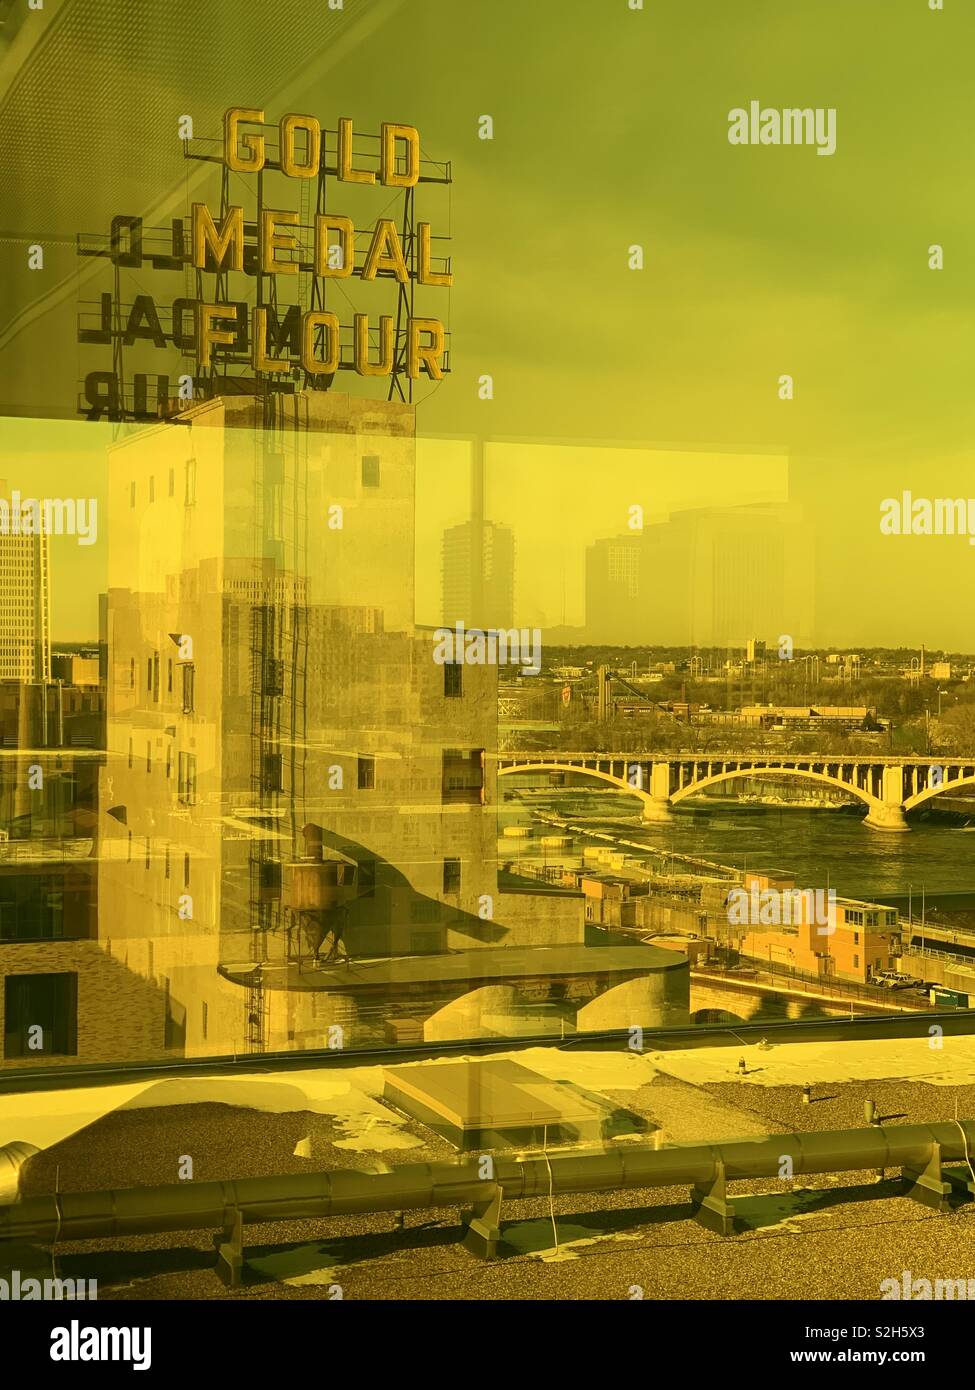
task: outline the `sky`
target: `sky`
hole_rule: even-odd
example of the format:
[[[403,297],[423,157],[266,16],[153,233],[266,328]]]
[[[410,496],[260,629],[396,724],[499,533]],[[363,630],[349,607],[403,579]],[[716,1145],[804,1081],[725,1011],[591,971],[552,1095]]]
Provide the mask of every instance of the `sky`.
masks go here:
[[[809,518],[818,645],[914,645],[971,651],[974,548],[955,537],[881,536],[880,502],[904,489],[926,497],[975,495],[971,330],[974,295],[969,91],[975,8],[950,0],[937,12],[921,0],[647,0],[643,11],[614,0],[465,0],[462,21],[455,0],[350,0],[326,25],[321,0],[273,0],[250,8],[225,0],[186,8],[180,26],[169,23],[170,0],[142,0],[140,35],[122,24],[129,0],[76,0],[77,30],[94,76],[71,76],[62,101],[56,84],[23,84],[0,110],[0,135],[13,158],[1,185],[15,245],[46,237],[46,270],[10,275],[11,320],[0,334],[0,476],[16,487],[28,462],[39,482],[64,478],[93,496],[105,481],[100,429],[86,423],[48,438],[41,417],[72,410],[79,376],[104,364],[104,351],[75,343],[77,300],[111,286],[98,265],[79,283],[74,233],[106,230],[114,212],[145,212],[161,223],[216,187],[191,192],[174,125],[184,111],[215,137],[226,105],[264,104],[269,123],[290,109],[375,132],[384,119],[416,124],[425,155],[451,161],[453,186],[418,191],[419,214],[452,236],[454,286],[427,299],[450,323],[452,372],[443,382],[417,390],[417,618],[434,621],[442,529],[466,517],[469,438],[485,439],[488,514],[516,530],[518,621],[580,622],[585,546],[625,527],[620,508],[644,498],[661,514],[678,505],[715,506],[785,490]],[[766,107],[836,108],[836,154],[821,158],[813,147],[731,146],[727,113],[754,100]],[[93,636],[96,553],[63,546],[54,557],[55,635]],[[183,284],[148,272],[133,288],[171,299]],[[944,269],[929,269],[930,245],[943,246]],[[781,376],[793,377],[793,400],[779,398]],[[642,247],[643,269],[630,269],[632,246]],[[27,435],[11,413],[34,417]],[[478,138],[489,114],[494,138]]]

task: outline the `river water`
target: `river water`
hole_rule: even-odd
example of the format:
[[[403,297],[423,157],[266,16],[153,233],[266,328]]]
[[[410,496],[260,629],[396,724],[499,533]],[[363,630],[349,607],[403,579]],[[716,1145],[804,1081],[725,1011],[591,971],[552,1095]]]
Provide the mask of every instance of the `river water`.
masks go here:
[[[501,825],[529,823],[532,811],[558,815],[598,831],[611,832],[669,854],[693,856],[739,868],[781,870],[803,886],[828,886],[841,895],[867,899],[876,894],[915,894],[914,911],[920,913],[922,888],[925,894],[975,892],[975,829],[932,819],[914,822],[909,833],[884,833],[864,826],[862,807],[814,808],[714,801],[675,808],[668,823],[644,823],[629,797],[612,793],[552,789],[551,793],[530,792],[528,798],[512,797],[502,783]],[[511,840],[500,842],[510,851]]]

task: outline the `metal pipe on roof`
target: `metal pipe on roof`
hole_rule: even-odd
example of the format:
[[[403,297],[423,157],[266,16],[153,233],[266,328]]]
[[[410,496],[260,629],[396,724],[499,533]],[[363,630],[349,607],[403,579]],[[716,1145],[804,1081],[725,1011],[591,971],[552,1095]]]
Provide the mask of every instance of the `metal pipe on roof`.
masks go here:
[[[933,1162],[967,1162],[975,1152],[975,1119],[956,1122],[786,1134],[664,1149],[618,1147],[493,1157],[493,1181],[480,1178],[481,1155],[450,1163],[404,1165],[381,1175],[346,1170],[151,1187],[29,1196],[0,1208],[0,1238],[68,1241],[126,1236],[140,1233],[230,1227],[237,1213],[244,1224],[317,1219],[331,1216],[483,1204],[494,1190],[509,1200],[589,1192],[692,1184],[701,1187],[723,1181],[778,1177],[788,1157],[793,1175],[899,1167],[921,1170]]]
[[[17,1201],[22,1171],[31,1158],[39,1151],[37,1146],[21,1141],[6,1144],[0,1150],[0,1203]]]

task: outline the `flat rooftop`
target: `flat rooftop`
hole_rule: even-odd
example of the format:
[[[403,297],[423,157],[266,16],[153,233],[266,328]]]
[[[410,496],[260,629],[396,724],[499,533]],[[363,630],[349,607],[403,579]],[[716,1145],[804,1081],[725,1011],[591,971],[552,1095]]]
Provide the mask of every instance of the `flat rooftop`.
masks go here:
[[[228,1292],[215,1274],[212,1231],[201,1231],[57,1244],[62,1277],[98,1278],[100,1298],[322,1299],[333,1282],[351,1299],[625,1300],[635,1284],[651,1299],[880,1299],[880,1282],[911,1269],[914,1278],[975,1278],[975,1204],[941,1215],[901,1196],[896,1176],[857,1173],[733,1183],[729,1190],[745,1230],[731,1238],[714,1235],[693,1221],[686,1187],[555,1196],[503,1204],[504,1259],[482,1264],[462,1248],[457,1209],[406,1212],[402,1228],[390,1212],[245,1228],[245,1286]],[[431,1128],[383,1102],[383,1067],[353,1066],[146,1081],[69,1090],[0,1095],[0,1132],[42,1147],[25,1172],[25,1194],[174,1183],[180,1155],[191,1154],[197,1181],[346,1168],[380,1173],[398,1164],[454,1160],[457,1150]],[[975,1115],[975,1036],[947,1036],[934,1048],[926,1033],[906,1039],[702,1047],[673,1052],[581,1051],[554,1046],[491,1054],[568,1088],[612,1117],[612,1145],[683,1144],[800,1131],[861,1127],[867,1098],[889,1124],[934,1122]],[[419,1066],[432,1072],[455,1062],[430,1061]],[[805,1084],[811,1085],[811,1104],[801,1101]]]
[[[461,983],[471,988],[500,981],[618,974],[634,976],[646,973],[685,968],[686,962],[675,953],[640,944],[593,946],[576,944],[530,948],[512,947],[476,949],[432,955],[417,955],[371,961],[333,964],[315,969],[313,962],[263,966],[264,986],[293,990],[325,990],[349,992],[389,989],[404,985],[429,985],[445,987]],[[254,968],[251,962],[221,965],[219,973],[236,982],[247,982]]]

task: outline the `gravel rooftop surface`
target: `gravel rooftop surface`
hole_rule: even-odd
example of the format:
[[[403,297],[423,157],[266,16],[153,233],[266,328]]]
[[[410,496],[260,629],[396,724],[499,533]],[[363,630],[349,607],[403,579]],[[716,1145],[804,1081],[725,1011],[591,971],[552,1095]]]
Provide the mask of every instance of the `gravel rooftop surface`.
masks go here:
[[[483,1263],[464,1250],[456,1209],[407,1212],[401,1229],[394,1213],[245,1227],[245,1284],[228,1291],[216,1275],[213,1231],[183,1232],[57,1246],[60,1276],[98,1279],[99,1299],[328,1299],[330,1285],[340,1285],[344,1299],[596,1300],[655,1299],[880,1299],[880,1282],[910,1269],[914,1278],[975,1278],[975,1203],[941,1215],[901,1195],[897,1174],[862,1172],[733,1184],[742,1231],[729,1239],[710,1233],[692,1220],[687,1187],[558,1197],[554,1202],[557,1250],[548,1200],[510,1201],[502,1207],[503,1259]],[[344,1167],[384,1172],[384,1166],[448,1160],[457,1154],[450,1144],[411,1118],[402,1127],[420,1146],[368,1153],[336,1145],[347,1135],[329,1115],[301,1111],[271,1114],[237,1105],[198,1103],[112,1112],[35,1157],[25,1172],[23,1194],[174,1183],[181,1155],[192,1155],[196,1182]],[[607,1100],[671,1142],[705,1142],[754,1134],[862,1127],[864,1099],[872,1098],[888,1123],[935,1122],[975,1115],[975,1085],[939,1086],[894,1080],[817,1086],[807,1106],[798,1087],[749,1085],[746,1079],[698,1086],[662,1074],[636,1091],[604,1092]],[[50,1252],[35,1252],[33,1272],[50,1273]],[[309,1139],[311,1158],[294,1157],[295,1145]],[[26,1251],[19,1264],[26,1272],[31,1261]]]

